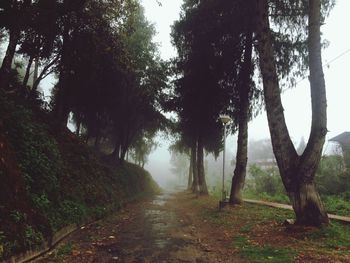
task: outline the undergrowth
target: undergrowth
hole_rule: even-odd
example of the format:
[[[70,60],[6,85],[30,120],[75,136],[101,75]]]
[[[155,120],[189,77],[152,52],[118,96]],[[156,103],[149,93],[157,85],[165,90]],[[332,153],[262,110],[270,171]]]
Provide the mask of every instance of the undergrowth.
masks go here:
[[[22,201],[29,207],[25,208],[20,206],[14,209],[7,202],[8,198],[4,197],[0,202],[0,259],[4,259],[14,254],[40,245],[44,239],[48,239],[59,229],[70,224],[82,224],[88,221],[101,218],[113,211],[117,210],[125,203],[131,200],[152,194],[158,191],[158,187],[147,171],[135,165],[125,163],[121,165],[112,165],[104,162],[90,149],[69,131],[57,132],[49,119],[48,113],[38,109],[33,110],[30,105],[26,105],[24,101],[6,98],[0,95],[0,114],[3,130],[0,131],[9,141],[13,150],[20,173],[24,180],[25,192],[23,196],[27,196],[28,200]],[[7,184],[12,179],[0,169],[0,176],[3,184]],[[32,215],[25,211],[33,211]]]

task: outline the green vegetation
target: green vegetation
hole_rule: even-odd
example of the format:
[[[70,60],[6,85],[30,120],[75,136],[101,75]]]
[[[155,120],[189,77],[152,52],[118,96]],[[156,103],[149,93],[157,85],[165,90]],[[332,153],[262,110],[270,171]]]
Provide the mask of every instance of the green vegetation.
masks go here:
[[[342,167],[342,159],[338,156],[324,156],[321,161],[316,180],[317,185],[320,190],[321,196],[327,211],[329,213],[346,216],[350,215],[350,202],[348,187],[342,187],[348,183],[346,175],[347,173]],[[285,193],[282,182],[277,169],[272,167],[267,169],[263,169],[256,165],[251,165],[249,171],[251,177],[247,179],[244,191],[244,198],[263,200],[287,204],[290,204],[288,197]]]
[[[65,244],[59,248],[55,257],[58,260],[60,260],[62,256],[63,256],[72,252],[73,248],[72,244],[71,243],[67,243]]]
[[[322,241],[324,247],[330,249],[346,249],[350,248],[350,230],[346,227],[340,223],[334,222],[330,225],[324,227],[317,231],[310,232],[305,234],[305,237],[309,238],[310,240],[317,241]]]
[[[268,262],[273,263],[283,263],[294,262],[294,258],[295,254],[294,252],[287,249],[282,248],[278,248],[270,246],[261,246],[263,247],[251,245],[246,238],[242,236],[239,236],[234,239],[234,246],[240,251],[239,253],[246,259],[250,261],[262,263]]]
[[[217,200],[212,197],[205,199],[193,199],[188,206],[199,211],[198,216],[200,220],[206,222],[208,228],[216,229],[218,235],[224,235],[232,239],[232,248],[248,262],[348,262],[350,245],[350,226],[346,224],[342,224],[337,222],[333,222],[328,226],[320,228],[296,226],[285,226],[283,223],[286,219],[294,217],[293,211],[251,204],[246,204],[239,206],[227,207],[220,211],[217,208]]]
[[[48,121],[50,114],[35,110],[20,99],[0,96],[0,114],[2,118],[3,126],[0,132],[8,141],[12,149],[17,167],[12,167],[12,171],[17,169],[20,176],[17,182],[13,184],[6,171],[0,171],[0,175],[3,187],[10,188],[8,193],[3,191],[0,206],[0,258],[3,259],[29,248],[35,248],[45,239],[49,239],[56,231],[70,224],[82,224],[88,221],[100,218],[118,209],[125,203],[134,199],[153,194],[158,191],[158,187],[147,172],[138,166],[127,163],[117,165],[109,163],[96,156],[92,150],[69,131],[55,132],[53,124]],[[4,195],[17,192],[23,192],[13,197]],[[23,180],[23,189],[18,187]],[[16,203],[6,202],[12,200]]]

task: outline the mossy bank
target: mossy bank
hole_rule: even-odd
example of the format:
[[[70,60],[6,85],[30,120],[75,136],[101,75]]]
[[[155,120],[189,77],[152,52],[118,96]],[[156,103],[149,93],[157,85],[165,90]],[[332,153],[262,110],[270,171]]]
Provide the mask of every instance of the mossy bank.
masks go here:
[[[50,120],[49,114],[36,107],[29,106],[19,99],[6,97],[1,93],[0,100],[0,246],[0,260],[6,259],[12,255],[20,253],[28,249],[32,249],[41,244],[43,240],[50,240],[54,233],[65,226],[75,223],[79,224],[103,217],[109,213],[117,210],[125,203],[135,199],[145,197],[156,193],[160,190],[148,172],[138,166],[128,163],[116,165],[104,161],[74,135],[67,130],[57,132]]]

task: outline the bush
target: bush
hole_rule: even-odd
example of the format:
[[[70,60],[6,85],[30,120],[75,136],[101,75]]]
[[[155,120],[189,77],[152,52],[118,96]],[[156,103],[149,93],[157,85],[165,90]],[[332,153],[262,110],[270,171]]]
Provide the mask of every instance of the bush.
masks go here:
[[[323,156],[320,162],[317,172],[315,180],[321,195],[336,195],[344,193],[350,189],[350,171],[346,170],[344,165],[344,161],[342,156],[338,156],[332,155],[334,156]]]
[[[327,212],[329,213],[346,216],[350,216],[350,205],[349,201],[344,200],[342,197],[334,196],[324,196],[323,199]]]
[[[272,167],[265,170],[254,164],[249,167],[249,173],[251,177],[251,183],[247,185],[256,192],[259,193],[265,193],[271,196],[277,195],[280,194],[285,194],[284,187],[283,185],[277,168]]]

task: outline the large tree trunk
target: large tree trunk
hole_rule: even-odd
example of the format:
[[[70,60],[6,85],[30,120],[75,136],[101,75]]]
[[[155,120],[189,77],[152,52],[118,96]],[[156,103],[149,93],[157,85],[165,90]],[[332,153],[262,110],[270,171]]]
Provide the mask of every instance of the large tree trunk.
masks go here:
[[[188,190],[191,189],[192,184],[193,180],[193,167],[192,152],[191,150],[190,159],[189,171],[188,178],[188,184],[187,188]]]
[[[9,42],[4,59],[3,60],[0,72],[0,88],[7,88],[9,84],[9,77],[11,70],[12,63],[15,53],[17,44],[19,40],[20,35],[20,31],[17,29],[11,29],[9,33]]]
[[[310,138],[306,148],[302,156],[298,156],[289,135],[284,116],[280,93],[279,85],[274,57],[268,14],[268,0],[258,0],[257,22],[258,48],[260,67],[263,78],[264,93],[266,109],[273,149],[275,155],[282,179],[296,215],[296,223],[306,225],[314,225],[318,226],[329,222],[326,212],[314,185],[314,177],[320,159],[326,133],[326,100],[325,87],[321,59],[320,28],[320,0],[309,0],[309,51],[310,73],[312,108],[312,124]]]
[[[251,84],[252,62],[252,33],[248,33],[247,35],[243,66],[240,74],[239,93],[239,129],[237,142],[236,165],[232,181],[230,198],[229,202],[232,204],[242,204],[242,196],[241,192],[244,186],[246,175],[246,170],[248,155],[248,130],[249,108],[249,97]]]
[[[191,154],[193,173],[192,192],[197,193],[199,192],[198,178],[197,161],[197,141],[191,148]]]
[[[208,195],[208,191],[205,178],[204,163],[204,149],[202,139],[200,136],[198,140],[197,151],[197,164],[198,176],[199,194],[202,195]]]

